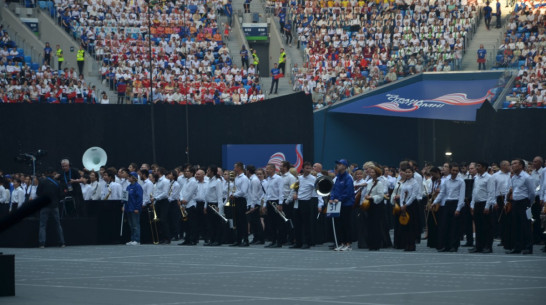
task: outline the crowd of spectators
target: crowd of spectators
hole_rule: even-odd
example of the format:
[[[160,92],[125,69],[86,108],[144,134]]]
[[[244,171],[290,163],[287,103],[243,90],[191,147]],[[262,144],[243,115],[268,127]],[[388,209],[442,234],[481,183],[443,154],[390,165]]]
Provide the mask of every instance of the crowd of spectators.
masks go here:
[[[82,103],[86,102],[91,103],[95,101],[95,97],[94,88],[88,85],[82,75],[78,75],[73,68],[66,68],[62,71],[58,71],[51,67],[45,62],[41,65],[37,63],[33,63],[30,56],[25,56],[23,49],[17,47],[16,43],[11,39],[7,31],[0,24],[0,76],[0,103]]]
[[[382,84],[425,71],[451,71],[459,69],[465,48],[466,36],[476,28],[479,15],[479,8],[476,1],[457,0],[383,1],[334,1],[308,0],[301,4],[283,1],[268,5],[274,7],[281,24],[292,23],[298,41],[296,46],[304,50],[305,62],[302,67],[293,67],[295,75],[293,81],[294,90],[301,90],[314,95],[315,108],[320,108],[346,98],[372,89]]]
[[[511,93],[507,98],[504,108],[534,108],[546,106],[546,80],[545,76],[546,64],[546,35],[545,31],[546,23],[546,1],[530,1],[516,4],[516,8],[509,18],[509,23],[507,27],[507,31],[504,36],[504,42],[500,45],[497,56],[497,67],[504,68],[519,68],[515,83]]]
[[[59,0],[50,10],[61,26],[83,44],[90,54],[102,63],[100,70],[104,83],[118,93],[118,102],[146,103],[215,104],[240,104],[262,100],[266,97],[261,92],[260,80],[255,66],[239,67],[233,61],[226,43],[229,35],[229,24],[221,23],[219,18],[231,4],[227,1],[183,0],[152,2],[151,9],[144,0],[123,1],[119,0],[82,1],[78,0]],[[150,44],[151,48],[152,69],[150,67]],[[150,95],[150,83],[153,90]]]

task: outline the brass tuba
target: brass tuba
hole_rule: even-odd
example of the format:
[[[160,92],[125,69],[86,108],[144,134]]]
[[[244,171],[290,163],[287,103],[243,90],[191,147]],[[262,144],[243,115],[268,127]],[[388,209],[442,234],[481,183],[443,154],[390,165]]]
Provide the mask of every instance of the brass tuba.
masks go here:
[[[322,176],[318,178],[317,178],[314,185],[316,191],[318,195],[324,197],[328,196],[331,192],[334,186],[334,183],[332,179],[328,176]]]

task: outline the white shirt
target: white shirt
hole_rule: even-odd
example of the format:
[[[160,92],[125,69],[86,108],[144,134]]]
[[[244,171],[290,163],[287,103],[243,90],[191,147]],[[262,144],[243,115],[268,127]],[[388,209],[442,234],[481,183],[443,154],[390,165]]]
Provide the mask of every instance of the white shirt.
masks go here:
[[[102,200],[121,200],[122,192],[121,186],[119,183],[115,182],[111,182],[110,184],[105,185],[105,187],[103,188],[101,196]],[[108,199],[105,198],[108,196]]]
[[[89,184],[90,189],[89,194],[89,199],[85,199],[88,200],[100,200],[101,196],[101,190],[100,185],[98,181],[96,181]]]
[[[199,182],[195,179],[191,180],[191,178],[186,185],[183,197],[186,202],[186,207],[188,208],[196,205],[197,201],[205,202],[205,198],[206,182]]]
[[[421,192],[421,187],[415,178],[414,178],[406,180],[402,184],[400,190],[400,201],[401,205],[406,205],[408,206],[414,203],[417,198],[418,201],[418,197]]]
[[[11,196],[11,200],[12,204],[18,203],[19,205],[19,206],[25,202],[25,193],[22,187],[20,185],[18,188],[14,189]]]
[[[472,195],[472,199],[470,205],[473,210],[476,202],[482,202],[486,201],[487,203],[485,207],[487,209],[496,203],[494,193],[494,187],[493,180],[487,172],[482,175],[476,175],[474,179],[474,183]]]
[[[368,195],[372,197],[374,205],[375,204],[383,204],[384,200],[383,201],[384,197],[385,184],[380,177],[375,184],[373,181],[367,184],[365,189],[362,191],[361,196],[361,200],[360,205],[364,201],[366,196]]]
[[[154,187],[153,183],[148,179],[147,179],[142,183],[143,193],[143,205],[145,206],[150,203],[151,200],[150,195],[152,195],[152,194]]]
[[[440,187],[440,192],[436,199],[433,203],[441,203],[442,206],[444,206],[446,201],[455,200],[458,202],[457,211],[460,211],[464,207],[465,189],[465,184],[464,180],[458,177],[456,179],[452,179],[450,175],[449,178],[445,179],[442,183]]]
[[[0,204],[5,203],[9,203],[9,190],[7,190],[5,189],[3,185],[0,185]],[[7,192],[7,194],[6,195],[6,190]]]
[[[263,187],[266,189],[265,196],[266,201],[271,201],[282,200],[282,183],[283,183],[282,179],[279,175],[275,174],[272,176],[267,178],[267,185]]]
[[[518,175],[513,175],[510,180],[510,185],[513,191],[512,196],[513,194],[513,200],[516,201],[525,199],[529,199],[531,204],[533,204],[535,197],[535,189],[536,187],[530,175],[523,171]]]
[[[306,176],[303,175],[298,177],[299,183],[298,196],[298,200],[309,200],[314,197],[318,197],[316,193],[314,185],[317,178],[310,174]]]
[[[254,174],[250,177],[250,182],[247,200],[247,206],[252,207],[256,207],[261,205],[261,198],[263,194],[262,186],[260,181],[258,177]]]
[[[37,186],[35,185],[25,186],[25,196],[28,195],[29,195],[29,200],[33,200],[37,198],[36,192],[37,188]]]
[[[415,172],[414,175],[414,179],[415,179],[417,183],[419,188],[419,192],[417,196],[417,200],[422,200],[422,198],[424,191],[423,178],[419,173]]]
[[[286,172],[282,177],[283,184],[282,185],[282,200],[288,203],[293,201],[293,194],[295,193],[293,189],[290,188],[291,185],[297,181],[297,178],[289,172]]]
[[[247,197],[250,183],[250,180],[242,173],[236,177],[234,182],[235,184],[236,189],[233,195],[233,196],[246,198]]]
[[[157,182],[156,187],[154,191],[153,196],[156,201],[157,201],[169,198],[168,197],[169,185],[170,187],[169,181],[165,176],[161,176]]]
[[[207,186],[205,192],[205,207],[207,207],[209,203],[215,203],[219,206],[223,204],[223,185],[222,180],[217,178],[218,177],[212,177],[207,184]]]
[[[169,182],[168,199],[170,202],[177,201],[178,201],[179,196],[181,188],[179,184],[176,180],[174,180]]]
[[[496,197],[500,196],[504,196],[508,193],[510,186],[509,187],[510,181],[510,174],[509,172],[505,173],[501,171],[498,171],[498,172],[492,175],[493,186],[494,190],[494,196]]]

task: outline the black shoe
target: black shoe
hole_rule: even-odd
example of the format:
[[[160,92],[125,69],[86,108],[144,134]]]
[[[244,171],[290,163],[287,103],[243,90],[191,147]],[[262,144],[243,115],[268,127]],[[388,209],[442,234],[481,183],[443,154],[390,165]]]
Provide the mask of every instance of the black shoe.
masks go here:
[[[254,244],[259,245],[263,245],[266,243],[263,241],[258,241]]]
[[[473,247],[473,243],[464,243],[466,244],[462,245],[462,247]]]
[[[446,248],[442,248],[437,250],[439,252],[448,252],[448,249]]]
[[[501,243],[497,244],[497,246],[503,246],[503,245],[502,241]]]
[[[273,244],[272,248],[282,248],[282,244],[280,243],[278,243],[274,245]]]
[[[242,243],[238,246],[243,247],[249,247],[249,243],[250,242],[246,241]]]
[[[479,253],[483,251],[477,249],[477,248],[474,247],[474,248],[469,249],[468,252],[471,253]]]
[[[412,252],[417,250],[414,248],[407,248],[403,250],[406,252]]]
[[[310,246],[307,244],[305,244],[301,246],[301,249],[310,249]]]
[[[210,246],[213,244],[211,243],[204,243],[203,247],[204,246]]]
[[[520,250],[512,249],[514,250],[509,250],[504,253],[508,254],[520,254],[521,252],[521,250]]]
[[[449,252],[456,252],[459,250],[456,248],[453,248],[449,249]]]
[[[250,245],[253,245],[258,243],[258,241],[256,240],[252,240],[250,243]]]
[[[268,244],[270,245],[263,246],[266,248],[272,248],[277,244],[273,243]]]
[[[181,239],[177,237],[173,237],[172,236],[171,241],[178,241]]]
[[[172,242],[169,240],[163,240],[163,241],[159,243],[161,244],[169,244]]]
[[[236,242],[232,244],[231,243],[230,247],[236,247],[241,245],[241,243],[240,242]]]
[[[178,244],[178,245],[183,246],[189,246],[193,245],[193,243],[189,241],[185,241],[183,242]]]
[[[296,245],[292,245],[288,247],[292,249],[298,248],[302,248],[302,245],[294,244]]]
[[[546,252],[546,246],[542,248],[542,252]]]
[[[210,245],[211,246],[221,246],[221,244],[217,242],[215,242]]]
[[[492,253],[492,249],[490,248],[484,248],[482,252],[483,253],[485,254]]]
[[[533,254],[532,250],[525,249],[527,250],[523,250],[521,253],[524,255]]]
[[[337,247],[335,245],[331,245],[327,247],[330,249],[334,249]]]

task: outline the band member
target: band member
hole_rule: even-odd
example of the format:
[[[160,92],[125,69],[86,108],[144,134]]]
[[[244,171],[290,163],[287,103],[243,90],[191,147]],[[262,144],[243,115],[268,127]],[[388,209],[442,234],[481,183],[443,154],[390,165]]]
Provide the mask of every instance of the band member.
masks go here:
[[[61,167],[62,169],[60,177],[60,186],[63,193],[64,194],[62,199],[66,199],[67,197],[71,197],[74,201],[74,205],[77,210],[81,212],[83,204],[83,198],[80,183],[84,182],[79,173],[78,170],[72,168],[68,159],[63,159],[61,162]]]
[[[250,184],[248,193],[247,212],[247,217],[249,222],[250,228],[253,234],[253,241],[249,244],[264,244],[264,233],[262,224],[260,218],[260,212],[262,207],[263,193],[264,195],[263,187],[260,180],[257,175],[255,167],[252,165],[247,165],[247,175],[250,180]]]
[[[151,200],[151,195],[153,191],[154,185],[150,179],[148,170],[143,169],[138,172],[140,179],[139,179],[141,186],[143,189],[143,206],[146,206],[150,204]]]
[[[100,200],[101,194],[101,190],[98,179],[98,175],[96,172],[92,171],[89,175],[90,185],[90,192],[89,197],[90,195],[90,200]]]
[[[505,212],[508,212],[504,208],[504,200],[510,189],[510,162],[506,160],[500,161],[500,171],[492,175],[493,187],[494,194],[496,201],[494,208],[495,214],[492,220],[493,224],[497,225],[495,231],[497,236],[500,236],[501,241],[500,246],[504,246],[505,249],[512,249],[511,238],[511,217]]]
[[[169,223],[169,207],[168,194],[170,183],[166,176],[167,172],[165,168],[160,167],[156,169],[156,173],[159,177],[159,179],[156,183],[155,189],[153,193],[153,197],[152,202],[158,210],[163,240],[160,244],[170,244],[171,240],[170,230]]]
[[[488,164],[485,162],[477,162],[476,167],[477,175],[475,176],[471,203],[470,203],[472,214],[474,218],[476,231],[476,240],[475,247],[469,250],[470,253],[482,252],[483,253],[491,253],[492,251],[493,236],[491,228],[491,207],[495,204],[493,184],[491,177],[487,172]]]
[[[20,208],[25,201],[25,194],[23,189],[21,185],[21,181],[18,177],[13,180],[13,187],[14,189],[11,195],[11,201],[10,212],[14,212],[19,208]]]
[[[265,196],[267,207],[262,210],[266,215],[269,220],[265,223],[271,227],[271,243],[264,247],[269,248],[281,248],[285,237],[284,222],[280,216],[273,210],[280,207],[279,201],[282,199],[283,193],[282,191],[283,187],[283,181],[281,177],[276,174],[276,169],[274,164],[269,164],[266,166],[267,184],[265,187]]]
[[[55,222],[55,226],[58,236],[58,241],[63,248],[65,245],[63,230],[60,221],[59,209],[60,197],[61,191],[59,181],[55,179],[55,173],[51,168],[45,171],[45,178],[41,180],[38,186],[37,193],[38,196],[46,196],[50,198],[51,202],[49,205],[41,209],[40,214],[39,243],[39,248],[44,248],[46,240],[46,229],[49,217],[52,216]]]
[[[393,248],[398,249],[402,249],[401,238],[402,235],[401,230],[401,226],[398,220],[399,212],[395,213],[394,209],[397,207],[400,208],[400,197],[402,184],[405,180],[405,175],[399,174],[400,180],[397,182],[390,199],[391,204],[393,207],[393,214],[394,215],[390,216],[393,222],[394,235],[393,244]]]
[[[542,173],[542,180],[541,178],[542,183],[539,190],[539,194],[540,204],[542,207],[541,215],[540,217],[542,225],[542,236],[543,242],[546,238],[546,227],[546,223],[544,217],[546,217],[546,170],[543,170]],[[542,249],[543,252],[546,252],[546,247],[545,245]]]
[[[427,207],[427,232],[428,236],[427,241],[427,247],[432,248],[438,248],[438,232],[440,217],[440,213],[439,213],[432,209],[432,203],[437,197],[440,191],[441,181],[441,173],[440,168],[434,167],[430,169],[431,180],[430,187],[429,201],[430,203]]]
[[[367,200],[369,203],[367,228],[368,236],[367,243],[369,251],[377,251],[381,248],[385,214],[384,193],[385,185],[381,179],[382,171],[379,167],[372,166],[367,168],[367,173],[370,179],[362,193],[361,205]]]
[[[295,204],[295,215],[297,215],[298,223],[297,230],[295,230],[296,236],[296,243],[291,248],[296,248],[309,249],[314,240],[313,233],[313,222],[316,217],[316,213],[318,201],[319,200],[315,190],[315,184],[316,178],[312,174],[311,176],[312,166],[310,162],[304,162],[303,167],[303,175],[298,178],[299,184],[298,190],[293,196]]]
[[[222,244],[223,226],[223,221],[219,215],[210,209],[213,209],[219,213],[220,213],[220,205],[223,205],[223,184],[221,175],[216,165],[211,165],[207,167],[206,175],[209,179],[205,193],[205,212],[208,224],[209,242],[204,244],[206,246],[219,246]]]
[[[506,251],[507,254],[514,254],[518,253],[527,254],[532,254],[532,248],[531,223],[526,214],[526,210],[531,207],[535,198],[535,186],[529,174],[524,171],[524,161],[520,159],[515,159],[511,162],[512,176],[510,180],[511,194],[508,194],[505,199],[505,205],[511,201],[511,216],[513,228],[512,229],[512,236],[513,244],[511,250]]]
[[[414,174],[414,178],[420,190],[417,197],[417,204],[414,208],[416,213],[416,225],[417,231],[415,235],[417,243],[420,243],[421,238],[421,234],[425,226],[424,209],[426,202],[423,201],[424,187],[423,181],[423,177],[419,174],[418,169],[419,169],[416,161],[411,160],[407,162],[413,168]]]
[[[288,161],[282,161],[280,169],[282,179],[283,183],[282,186],[282,193],[281,204],[279,211],[283,212],[286,216],[289,219],[293,218],[293,207],[294,203],[293,199],[294,191],[291,187],[297,180],[296,176],[290,172],[291,166]],[[294,229],[292,226],[292,221],[283,222],[285,227],[285,231],[288,235],[288,244],[293,246],[295,236]],[[284,237],[282,242],[285,242],[286,237]]]
[[[131,172],[129,176],[129,184],[126,190],[128,194],[128,200],[122,208],[122,212],[126,212],[128,221],[131,231],[131,241],[128,242],[127,245],[140,245],[140,217],[142,208],[143,196],[143,190],[141,186],[137,183],[138,179],[138,174],[135,172]]]
[[[105,181],[105,185],[102,189],[101,196],[101,200],[121,200],[122,192],[121,186],[119,183],[115,182],[115,172],[111,170],[106,170],[103,174],[103,180]],[[61,182],[62,180],[62,175],[61,177]]]
[[[182,167],[182,175],[179,175],[177,181],[181,187],[179,201],[179,209],[184,209],[187,208],[181,204],[184,199],[184,195],[189,182],[196,181],[194,177],[196,170],[192,165],[188,163]],[[190,245],[194,243],[189,240],[189,235],[190,229],[190,221],[181,221],[179,224],[179,230],[178,232],[180,240],[185,234],[185,241],[177,245]]]
[[[9,181],[2,176],[0,176],[0,217],[3,217],[8,214],[10,206],[9,204],[10,202],[10,186]]]
[[[229,246],[249,246],[248,235],[248,226],[246,217],[247,201],[248,192],[250,183],[249,179],[245,176],[244,171],[244,166],[242,162],[237,162],[234,166],[234,171],[236,175],[234,183],[235,183],[235,191],[231,197],[231,201],[235,204],[234,220],[234,224],[236,227],[236,242]]]
[[[178,241],[179,239],[180,224],[182,219],[179,206],[178,201],[180,195],[181,188],[176,178],[178,177],[177,172],[173,170],[168,172],[166,177],[169,181],[169,187],[168,191],[167,198],[169,202],[169,213],[170,217],[169,222],[171,236],[170,239],[174,241]]]
[[[532,239],[535,244],[539,244],[542,238],[541,221],[539,221],[542,208],[540,202],[539,193],[537,193],[535,199],[534,203],[531,207],[532,217],[536,220],[532,224]],[[539,192],[545,170],[543,167],[544,161],[542,157],[536,155],[532,162],[532,171],[529,173],[533,181],[537,191]]]
[[[457,218],[460,214],[460,212],[464,205],[465,187],[464,181],[458,177],[459,171],[459,166],[455,163],[451,163],[449,166],[451,175],[441,183],[439,196],[434,200],[433,204],[437,204],[441,205],[440,210],[440,215],[438,241],[438,252],[457,252],[460,243],[457,222]]]
[[[205,197],[206,184],[204,180],[205,174],[203,170],[197,170],[195,173],[195,179],[189,179],[184,188],[183,200],[181,202],[182,207],[187,211],[188,219],[188,227],[186,233],[186,240],[180,245],[196,245],[199,241],[199,214],[203,213]],[[200,211],[197,210],[198,201],[204,203]],[[195,169],[191,167],[190,172],[193,172]]]
[[[461,238],[466,237],[466,243],[461,246],[465,247],[473,247],[474,243],[473,226],[473,217],[471,211],[470,203],[472,200],[473,187],[474,183],[474,179],[477,173],[476,170],[476,162],[471,162],[468,167],[468,174],[460,173],[458,177],[462,178],[465,183],[465,204],[461,210],[460,221],[460,234],[459,232]]]
[[[401,216],[406,212],[409,216],[409,222],[401,227],[401,242],[400,246],[406,251],[415,251],[416,249],[415,243],[417,239],[416,236],[420,233],[419,222],[417,213],[419,212],[418,201],[418,196],[421,191],[421,187],[415,178],[415,173],[412,166],[405,167],[401,167],[401,174],[405,176],[405,180],[401,187],[400,194],[400,200]]]
[[[352,232],[353,234],[352,211],[355,197],[354,196],[354,186],[352,177],[347,173],[348,163],[344,158],[340,160],[336,161],[336,167],[337,173],[334,185],[330,197],[329,203],[334,204],[341,204],[340,216],[335,219],[336,233],[340,244],[333,250],[340,251],[348,251],[353,250],[351,246],[353,239]]]

